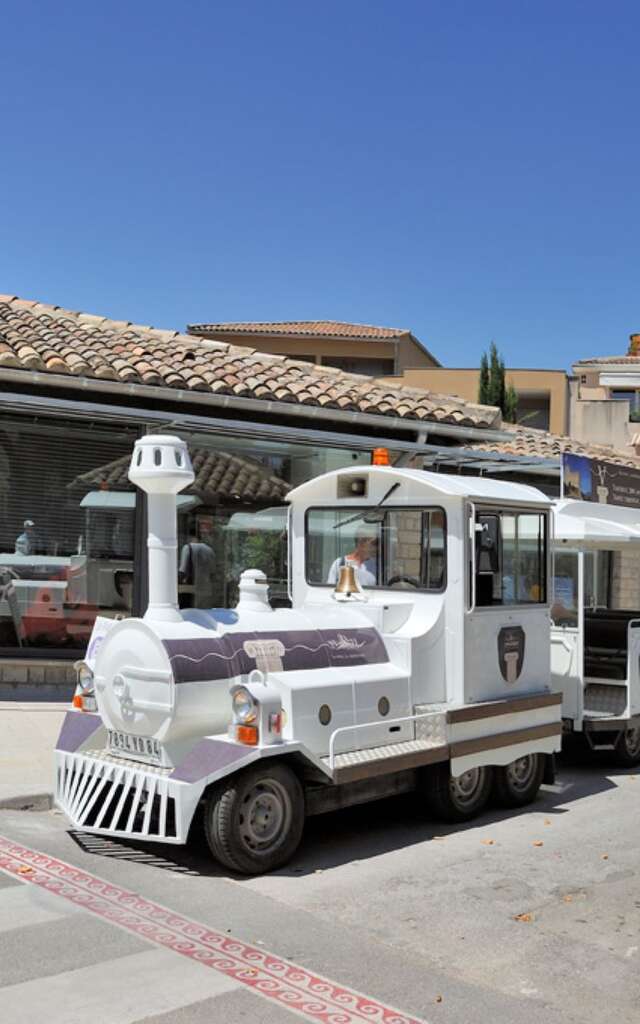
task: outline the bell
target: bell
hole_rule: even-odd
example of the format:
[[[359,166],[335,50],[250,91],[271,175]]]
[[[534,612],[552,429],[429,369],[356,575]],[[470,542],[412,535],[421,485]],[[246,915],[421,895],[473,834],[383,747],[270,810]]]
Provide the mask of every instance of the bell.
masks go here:
[[[360,588],[356,576],[355,567],[350,564],[344,564],[339,569],[339,574],[335,589],[335,593],[348,597],[360,593]]]

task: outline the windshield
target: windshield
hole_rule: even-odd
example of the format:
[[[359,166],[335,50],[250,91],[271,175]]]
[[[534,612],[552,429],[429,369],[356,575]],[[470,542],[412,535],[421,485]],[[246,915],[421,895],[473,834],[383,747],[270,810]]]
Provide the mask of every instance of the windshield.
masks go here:
[[[444,589],[446,579],[445,514],[442,509],[386,509],[378,507],[374,517],[370,516],[371,508],[355,510],[345,518],[345,508],[312,509],[307,513],[306,572],[307,582],[313,585],[336,585],[342,565],[353,565],[362,588],[400,588],[438,591]]]

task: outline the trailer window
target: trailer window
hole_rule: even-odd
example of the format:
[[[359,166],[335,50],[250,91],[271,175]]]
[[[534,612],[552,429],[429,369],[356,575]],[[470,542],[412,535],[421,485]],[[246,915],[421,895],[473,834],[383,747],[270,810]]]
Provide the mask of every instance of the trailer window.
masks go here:
[[[476,518],[476,588],[476,606],[546,603],[546,520],[543,514],[530,513],[490,512],[478,514]]]
[[[438,591],[444,589],[446,581],[446,519],[443,509],[388,509],[375,513],[375,521],[368,521],[357,513],[368,511],[342,508],[332,509],[311,509],[307,514],[306,581],[313,585],[336,584],[342,565],[352,565],[356,568],[361,586],[367,588],[415,589]]]
[[[551,611],[551,617],[555,625],[571,628],[578,628],[578,561],[579,557],[577,552],[563,552],[555,555],[554,562],[553,596]]]

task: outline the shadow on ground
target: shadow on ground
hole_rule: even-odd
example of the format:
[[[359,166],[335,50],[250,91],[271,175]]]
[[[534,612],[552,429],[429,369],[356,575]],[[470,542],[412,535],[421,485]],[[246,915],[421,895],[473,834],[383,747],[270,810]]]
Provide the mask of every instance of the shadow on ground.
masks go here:
[[[308,819],[302,843],[292,863],[274,874],[294,878],[351,862],[364,860],[413,845],[443,838],[472,828],[483,827],[510,817],[543,813],[548,816],[570,814],[573,802],[615,788],[617,778],[635,774],[635,770],[615,767],[606,755],[576,748],[561,758],[555,786],[542,786],[535,802],[517,811],[489,806],[482,815],[465,824],[445,825],[434,820],[416,793],[372,802]],[[200,813],[194,820],[187,846],[111,839],[74,830],[68,831],[71,837],[86,853],[111,859],[125,860],[188,876],[232,877],[243,880],[217,865],[208,851]]]

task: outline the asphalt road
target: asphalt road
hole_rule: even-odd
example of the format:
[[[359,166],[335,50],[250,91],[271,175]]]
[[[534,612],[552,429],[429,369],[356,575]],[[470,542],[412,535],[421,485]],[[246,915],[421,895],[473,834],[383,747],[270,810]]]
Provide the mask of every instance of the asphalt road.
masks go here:
[[[310,820],[300,852],[287,870],[252,880],[229,877],[210,860],[205,849],[118,843],[70,832],[59,812],[0,812],[0,1003],[2,1019],[15,1024],[94,1024],[223,1022],[227,1024],[287,1024],[302,1019],[341,1024],[370,1020],[382,1024],[415,1019],[450,1024],[518,1024],[535,1019],[553,1024],[615,1019],[618,1024],[636,1024],[640,1017],[640,774],[614,769],[603,760],[563,763],[557,786],[544,787],[536,804],[516,814],[489,812],[468,827],[444,828],[425,817],[408,797]]]

